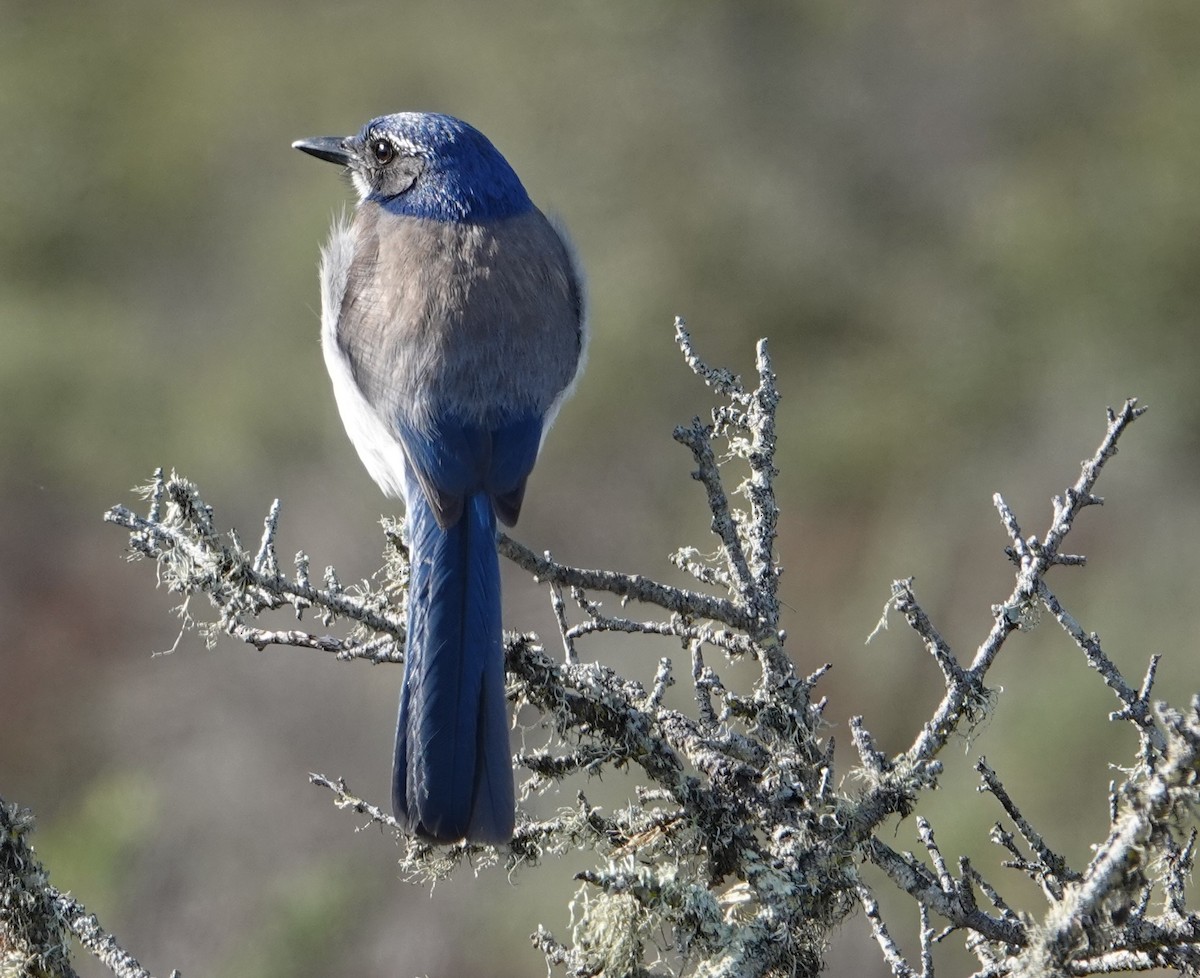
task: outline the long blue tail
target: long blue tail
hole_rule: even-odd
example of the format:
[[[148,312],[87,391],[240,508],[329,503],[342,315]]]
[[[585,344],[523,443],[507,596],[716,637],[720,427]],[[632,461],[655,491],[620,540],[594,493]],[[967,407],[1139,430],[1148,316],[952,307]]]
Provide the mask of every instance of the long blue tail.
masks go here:
[[[400,701],[393,775],[393,804],[397,818],[416,834],[443,843],[462,839],[499,844],[511,840],[514,823],[514,793],[504,681],[499,564],[495,540],[495,518],[490,500],[484,492],[468,497],[461,518],[446,530],[440,529],[422,492],[411,493],[406,521],[412,561],[404,683]]]

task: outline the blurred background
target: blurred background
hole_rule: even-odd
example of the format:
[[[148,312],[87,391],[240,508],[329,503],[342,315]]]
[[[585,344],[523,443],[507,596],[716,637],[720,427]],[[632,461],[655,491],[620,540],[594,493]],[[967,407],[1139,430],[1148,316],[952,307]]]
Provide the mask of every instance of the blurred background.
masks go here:
[[[588,277],[593,337],[587,374],[556,426],[531,485],[517,538],[566,560],[672,578],[666,555],[683,543],[712,550],[702,495],[670,430],[713,405],[672,344],[672,316],[685,315],[704,358],[752,376],[754,340],[769,336],[781,388],[780,543],[790,651],[803,672],[832,661],[823,689],[845,772],[849,717],[861,713],[885,750],[904,749],[940,696],[939,672],[900,622],[866,646],[894,578],[915,576],[918,597],[962,659],[968,660],[1012,584],[991,493],[1003,492],[1028,533],[1045,534],[1052,495],[1071,483],[1104,432],[1104,408],[1136,394],[1153,410],[1133,428],[1070,542],[1090,563],[1052,575],[1061,599],[1135,682],[1152,652],[1164,653],[1157,694],[1181,705],[1200,684],[1197,654],[1200,235],[1200,7],[1188,2],[918,3],[464,2],[0,2],[0,493],[0,795],[36,809],[38,847],[57,886],[73,891],[153,973],[218,976],[544,974],[527,936],[539,922],[566,938],[576,859],[517,874],[465,872],[432,892],[398,878],[393,841],[336,809],[306,773],[341,775],[364,797],[385,801],[399,669],[339,664],[316,653],[204,645],[181,627],[149,564],[124,562],[124,535],[100,517],[161,465],[197,481],[220,522],[254,540],[273,497],[283,499],[280,556],[302,549],[350,583],[378,567],[382,500],[342,432],[319,353],[316,261],[330,221],[353,197],[334,170],[288,148],[300,136],[352,133],[371,116],[402,109],[445,110],[481,127],[515,166],[535,200],[569,227]],[[949,858],[966,853],[1017,904],[1041,905],[985,840],[999,807],[973,791],[972,760],[983,752],[1049,842],[1080,866],[1105,830],[1109,763],[1130,761],[1135,738],[1105,718],[1116,702],[1048,615],[1038,630],[1012,638],[990,679],[1000,692],[988,723],[946,752],[946,788],[922,803]],[[554,635],[545,593],[506,568],[506,625]],[[837,934],[830,974],[885,974],[861,914]],[[672,646],[599,641],[580,651],[647,679]],[[892,933],[915,952],[915,910],[888,898]],[[574,798],[571,786],[536,801],[543,813]],[[916,849],[910,820],[888,842]],[[618,777],[594,791],[628,791]],[[969,966],[948,949],[951,974]]]

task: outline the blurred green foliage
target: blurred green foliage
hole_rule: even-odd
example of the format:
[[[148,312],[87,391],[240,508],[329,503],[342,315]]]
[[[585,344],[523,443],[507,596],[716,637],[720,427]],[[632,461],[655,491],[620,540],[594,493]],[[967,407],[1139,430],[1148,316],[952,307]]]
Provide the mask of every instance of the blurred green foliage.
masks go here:
[[[123,905],[122,894],[134,874],[136,855],[158,822],[160,811],[160,800],[152,782],[144,773],[123,770],[110,775],[100,774],[80,792],[72,811],[39,830],[35,840],[38,856],[46,866],[71,866],[73,891],[77,894],[88,893],[88,909],[102,918]]]
[[[118,711],[115,671],[179,669],[143,658],[175,634],[144,573],[64,577],[55,566],[83,554],[89,567],[117,566],[120,542],[97,516],[158,465],[178,467],[246,533],[279,495],[298,545],[366,574],[380,501],[340,432],[317,347],[317,246],[350,190],[288,147],[299,136],[352,131],[372,115],[404,108],[448,110],[480,126],[512,161],[536,200],[569,227],[588,275],[593,335],[589,371],[547,445],[521,531],[565,559],[663,574],[665,552],[684,542],[706,547],[704,510],[668,432],[707,404],[670,343],[672,315],[683,314],[708,360],[748,371],[754,338],[769,336],[781,385],[784,599],[793,609],[791,651],[802,662],[832,661],[831,717],[862,713],[885,747],[901,747],[919,706],[936,694],[933,669],[898,628],[863,649],[892,577],[911,575],[936,622],[965,657],[1008,587],[1002,535],[988,500],[1001,489],[1032,533],[1101,434],[1103,407],[1136,393],[1152,406],[1101,486],[1111,504],[1086,516],[1075,543],[1093,562],[1060,578],[1065,601],[1133,676],[1151,651],[1166,651],[1159,692],[1178,701],[1200,684],[1189,609],[1197,581],[1200,309],[1200,7],[1186,2],[922,3],[537,2],[161,3],[0,0],[0,393],[0,490],[6,494],[0,609],[11,628],[0,662],[0,773],[14,798],[65,819],[98,789],[85,772],[120,764],[138,714]],[[1050,623],[999,668],[1006,691],[986,732],[988,755],[1006,781],[1087,855],[1080,817],[1063,809],[1062,786],[1087,783],[1088,826],[1102,824],[1106,760],[1122,760],[1132,741],[1102,719],[1112,705]],[[70,719],[79,755],[60,772],[40,764],[36,698],[51,691],[71,706]],[[288,703],[262,686],[264,729],[240,751],[274,750]],[[943,828],[942,845],[980,845],[991,811],[957,835]],[[1038,721],[1055,725],[1062,756],[1045,757],[1031,731]],[[286,879],[312,880],[322,869],[291,848]],[[178,709],[196,711],[195,750],[208,743],[203,701],[184,695]],[[323,909],[300,894],[279,919],[303,922]],[[645,670],[653,656],[617,647],[596,652]],[[64,856],[53,876],[89,880],[86,861]],[[541,967],[517,938],[508,951],[515,972]],[[337,746],[348,725],[329,712],[322,742]],[[511,588],[508,615],[527,628],[527,603]],[[330,688],[381,681],[335,669]],[[550,927],[566,893],[546,893]],[[434,968],[411,947],[406,970]],[[208,971],[202,958],[164,964]]]
[[[348,931],[353,934],[356,924],[356,904],[363,903],[365,894],[379,888],[369,884],[365,887],[351,867],[330,860],[306,865],[299,871],[276,886],[260,906],[260,916],[237,950],[213,969],[215,974],[238,978],[249,974],[261,978],[282,978],[308,972],[339,974],[338,959]]]

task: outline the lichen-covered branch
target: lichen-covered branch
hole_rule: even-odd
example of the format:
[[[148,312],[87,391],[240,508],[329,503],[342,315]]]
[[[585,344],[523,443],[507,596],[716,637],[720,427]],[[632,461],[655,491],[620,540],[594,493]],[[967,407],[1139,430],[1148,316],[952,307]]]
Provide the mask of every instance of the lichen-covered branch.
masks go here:
[[[1052,501],[1052,521],[1043,541],[1023,536],[1017,518],[998,493],[994,500],[1011,543],[1007,552],[1018,570],[1010,598],[993,609],[993,625],[967,670],[958,669],[956,657],[917,602],[910,581],[896,581],[890,603],[917,634],[940,667],[946,695],[907,752],[887,763],[864,754],[864,768],[875,773],[877,782],[865,797],[891,791],[906,761],[934,758],[953,733],[985,716],[991,700],[983,680],[1012,632],[1035,622],[1041,607],[1049,611],[1123,705],[1110,718],[1133,722],[1143,743],[1137,761],[1113,796],[1110,831],[1087,868],[1071,868],[1022,813],[996,773],[981,759],[976,763],[984,789],[995,797],[1018,835],[997,824],[991,838],[1012,857],[1004,864],[1038,882],[1048,903],[1040,913],[1026,906],[1018,917],[999,895],[999,890],[962,860],[958,877],[950,873],[926,822],[918,817],[918,826],[935,872],[910,856],[897,854],[876,837],[868,841],[867,856],[925,908],[968,935],[967,944],[981,960],[980,976],[1082,975],[1170,967],[1194,974],[1199,957],[1200,916],[1187,910],[1185,894],[1200,802],[1200,699],[1184,714],[1149,700],[1158,659],[1154,656],[1139,687],[1128,682],[1102,647],[1099,637],[1084,630],[1051,590],[1044,575],[1055,566],[1083,566],[1085,558],[1061,550],[1079,512],[1103,501],[1092,491],[1121,434],[1145,411],[1131,399],[1118,411],[1109,411],[1106,433],[1094,455],[1083,463],[1078,481]],[[894,975],[916,973],[880,931],[883,922],[871,921]],[[1000,915],[984,914],[974,905],[973,885],[985,891]],[[1155,892],[1162,908],[1152,910]],[[855,742],[867,742],[859,731]]]
[[[309,559],[302,551],[295,556],[296,573],[291,579],[280,572],[274,542],[282,507],[276,499],[265,521],[261,544],[253,554],[243,546],[236,531],[218,532],[212,509],[201,500],[196,486],[173,473],[168,479],[159,468],[150,484],[139,491],[151,506],[145,518],[118,504],[105,513],[105,520],[130,530],[130,553],[156,560],[159,581],[171,592],[186,596],[179,610],[186,629],[198,627],[210,645],[221,630],[260,649],[270,645],[285,645],[331,652],[343,659],[364,658],[374,662],[400,661],[405,629],[394,600],[407,578],[407,553],[395,526],[385,525],[387,546],[385,563],[392,588],[374,589],[365,581],[352,588],[342,586],[333,568],[326,568],[324,588],[314,587],[309,578]],[[256,624],[263,613],[290,607],[299,621],[309,609],[324,626],[343,618],[356,624],[348,637],[340,638],[299,629],[278,630]],[[199,626],[190,614],[190,597],[199,594],[206,595],[216,612],[214,620]]]
[[[662,584],[653,575],[576,567],[501,534],[499,552],[545,585],[559,634],[551,643],[526,632],[505,637],[509,695],[523,717],[523,746],[516,756],[524,806],[507,846],[434,846],[406,836],[390,815],[334,777],[311,776],[342,809],[397,836],[402,870],[416,880],[438,879],[468,859],[476,870],[495,864],[530,873],[548,857],[581,859],[568,936],[539,927],[532,937],[551,967],[571,976],[628,975],[772,976],[817,974],[832,928],[859,906],[893,975],[933,977],[936,947],[961,933],[985,975],[1082,974],[1165,965],[1195,971],[1200,927],[1187,902],[1195,842],[1200,719],[1151,703],[1156,658],[1135,686],[1062,604],[1046,579],[1054,567],[1081,567],[1086,559],[1063,548],[1080,512],[1101,502],[1094,488],[1127,429],[1144,411],[1132,400],[1110,413],[1100,445],[1069,488],[1055,498],[1044,538],[1023,535],[1016,515],[998,494],[995,501],[1016,575],[972,656],[958,654],[920,605],[911,579],[894,582],[887,607],[902,616],[935,666],[943,697],[929,716],[911,715],[912,743],[894,756],[880,749],[864,716],[850,721],[851,753],[836,758],[816,689],[828,665],[801,676],[787,654],[777,592],[776,411],[780,397],[765,341],[756,347],[754,386],[702,360],[681,320],[675,335],[686,365],[719,399],[708,415],[675,428],[674,437],[691,455],[712,534],[707,546],[683,545],[671,560],[696,582],[690,589]],[[980,759],[977,768],[1004,821],[991,834],[1013,869],[1039,883],[1046,906],[1019,906],[965,857],[945,853],[920,808],[924,793],[939,786],[945,745],[972,731],[993,707],[987,676],[1012,634],[1032,623],[1045,608],[1120,703],[1112,717],[1133,723],[1142,741],[1139,756],[1113,797],[1111,830],[1088,867],[1071,867],[1024,814],[997,774]],[[184,626],[200,628],[209,640],[222,631],[255,647],[274,644],[331,653],[339,660],[402,661],[408,564],[401,525],[385,521],[383,571],[372,581],[345,588],[331,568],[315,586],[303,553],[285,575],[274,548],[281,507],[273,506],[253,551],[216,527],[213,513],[189,482],[156,474],[145,517],[118,506],[106,517],[129,531],[132,553],[155,560],[160,580],[183,598]],[[910,964],[859,869],[872,863],[913,899],[920,959]],[[586,655],[592,636],[615,632],[638,637],[657,668],[649,687]],[[586,780],[615,768],[636,772],[639,787],[626,803],[608,811],[587,800]],[[890,820],[914,815],[923,854],[893,850]],[[544,817],[528,801],[566,782],[576,803]],[[758,666],[755,680],[739,689],[722,679],[722,663],[747,658]],[[201,623],[196,598],[203,596],[214,612]],[[688,696],[670,695],[674,684],[687,684]],[[296,622],[267,621],[284,613]]]

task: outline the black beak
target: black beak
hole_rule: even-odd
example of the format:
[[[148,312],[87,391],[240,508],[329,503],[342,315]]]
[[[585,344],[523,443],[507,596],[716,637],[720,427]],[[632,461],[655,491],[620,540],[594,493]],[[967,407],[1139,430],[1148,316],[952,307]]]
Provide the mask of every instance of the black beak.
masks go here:
[[[353,151],[347,147],[352,140],[348,137],[317,137],[298,140],[292,143],[292,147],[323,160],[344,166],[349,166],[354,156]]]

